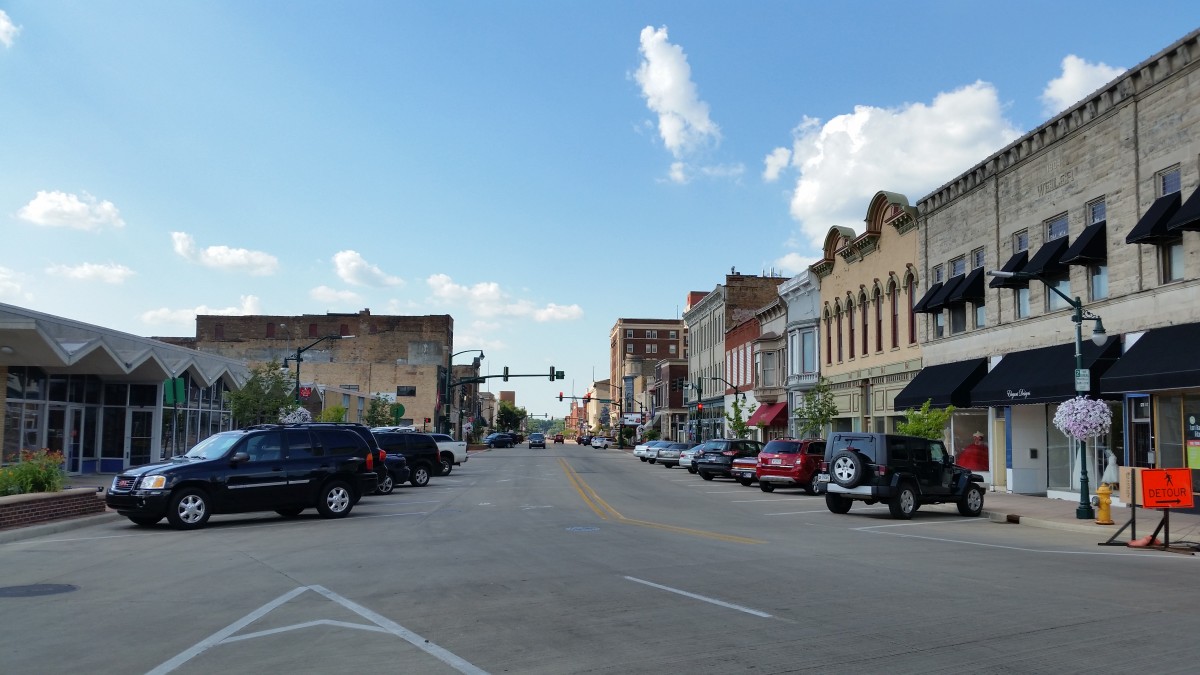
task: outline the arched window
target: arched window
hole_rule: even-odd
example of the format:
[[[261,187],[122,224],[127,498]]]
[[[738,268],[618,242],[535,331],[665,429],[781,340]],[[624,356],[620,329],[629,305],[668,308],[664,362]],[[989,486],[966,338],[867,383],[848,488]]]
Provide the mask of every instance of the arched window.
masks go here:
[[[848,300],[847,304],[848,318],[848,336],[849,358],[854,359],[856,354],[855,337],[855,306],[853,300]]]
[[[875,348],[876,352],[882,352],[883,348],[883,309],[882,296],[878,286],[874,293],[875,317]]]
[[[836,328],[836,338],[837,360],[840,364],[843,360],[843,329],[842,312],[839,308],[836,312],[835,318]]]
[[[869,354],[868,321],[868,301],[864,292],[860,297],[859,303],[860,309],[861,345],[861,352],[864,357]]]
[[[832,338],[832,323],[830,315],[826,312],[825,319],[825,335],[826,357],[827,365],[831,365],[833,361]]]
[[[915,280],[910,275],[906,280],[907,301],[908,313],[908,338],[909,344],[914,344],[917,342],[915,313],[913,309],[916,301],[915,296]]]
[[[899,285],[893,280],[890,286],[889,291],[891,314],[891,348],[896,349],[899,345],[899,324],[900,320],[899,311]]]

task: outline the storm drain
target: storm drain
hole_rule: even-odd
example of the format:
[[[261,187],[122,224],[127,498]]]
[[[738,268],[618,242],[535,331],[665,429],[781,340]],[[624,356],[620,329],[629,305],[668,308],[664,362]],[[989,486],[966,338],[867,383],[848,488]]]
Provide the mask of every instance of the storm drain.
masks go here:
[[[0,587],[0,597],[30,597],[51,595],[71,592],[77,590],[77,586],[66,584],[33,584],[31,585]]]

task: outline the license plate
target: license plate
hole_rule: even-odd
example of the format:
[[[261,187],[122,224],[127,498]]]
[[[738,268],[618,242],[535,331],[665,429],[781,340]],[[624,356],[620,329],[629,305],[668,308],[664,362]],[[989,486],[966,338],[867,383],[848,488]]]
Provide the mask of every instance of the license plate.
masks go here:
[[[829,482],[830,478],[829,473],[820,473],[817,477],[818,482]]]
[[[780,458],[774,458],[770,460],[770,464],[774,465],[778,465],[782,463]]]

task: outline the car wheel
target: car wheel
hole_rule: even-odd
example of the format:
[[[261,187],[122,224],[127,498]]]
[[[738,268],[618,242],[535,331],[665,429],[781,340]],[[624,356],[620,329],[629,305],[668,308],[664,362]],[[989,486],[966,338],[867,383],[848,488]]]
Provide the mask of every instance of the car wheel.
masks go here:
[[[161,520],[161,516],[157,517],[151,516],[128,516],[128,519],[138,526],[147,527],[155,525]]]
[[[340,518],[349,514],[354,504],[354,497],[348,485],[340,481],[332,481],[324,486],[320,491],[316,505],[318,513],[325,518]]]
[[[764,482],[760,481],[759,486],[761,491],[766,493],[770,493],[774,491],[775,487],[772,483],[768,482]]]
[[[839,452],[834,456],[830,466],[831,477],[838,485],[848,488],[852,488],[858,485],[862,478],[863,470],[863,460],[859,455],[851,451],[844,450]]]
[[[738,483],[745,487],[750,487],[754,481],[750,479],[742,478],[737,479]]]
[[[808,482],[804,486],[805,492],[810,495],[815,495],[819,492],[821,485],[817,478],[817,474],[815,471],[814,473]]]
[[[984,497],[982,489],[977,485],[971,484],[958,503],[958,508],[961,515],[969,517],[977,517],[981,514],[983,509]]]
[[[289,508],[276,509],[275,511],[277,514],[286,518],[295,518],[304,510],[303,507],[287,507]]]
[[[453,458],[443,454],[440,461],[441,463],[441,476],[449,476],[453,469]]]
[[[845,514],[850,510],[853,500],[834,494],[826,493],[825,497],[827,506],[830,511],[837,514]]]
[[[656,459],[652,458],[651,458],[647,460],[649,464],[654,464],[656,463]]]
[[[696,474],[697,473],[697,469],[690,467],[687,468],[688,472],[692,474]]]
[[[646,462],[648,461],[646,457],[639,457],[639,458],[642,462]]]
[[[900,487],[898,494],[888,502],[889,509],[893,518],[898,519],[911,519],[916,510],[918,499],[916,492],[911,483],[903,483]]]
[[[700,471],[699,474],[701,478],[707,481],[713,480],[714,476],[713,474],[705,471]]]
[[[417,464],[413,467],[410,479],[410,484],[415,487],[424,487],[429,483],[430,477],[430,470],[427,464],[423,462]]]
[[[673,465],[667,464],[666,465],[665,463],[660,465],[664,468],[670,469],[673,468]]]
[[[173,494],[170,500],[167,517],[173,528],[187,530],[201,527],[209,520],[210,513],[208,495],[201,490],[193,488],[184,488]]]
[[[378,484],[375,494],[385,495],[390,494],[395,490],[395,482],[390,472],[386,472]]]

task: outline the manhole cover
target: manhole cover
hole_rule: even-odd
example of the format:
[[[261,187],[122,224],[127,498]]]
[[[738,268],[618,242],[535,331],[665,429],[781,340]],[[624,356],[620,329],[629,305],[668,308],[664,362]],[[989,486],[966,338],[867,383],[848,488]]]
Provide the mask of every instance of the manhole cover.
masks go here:
[[[32,584],[32,585],[0,587],[0,597],[28,597],[50,595],[71,592],[77,590],[77,586],[65,584]]]
[[[592,532],[597,531],[601,528],[593,526],[575,526],[567,528],[568,531],[573,532]]]

